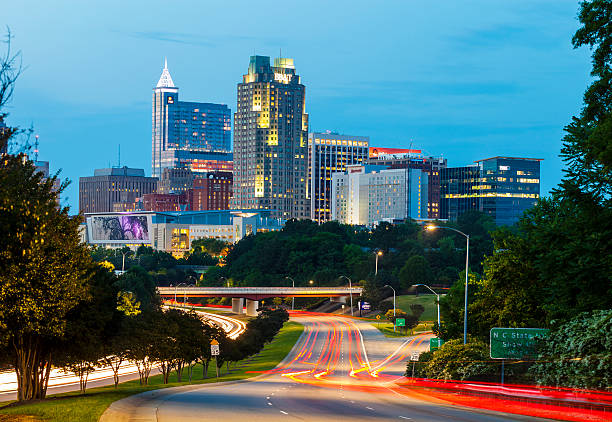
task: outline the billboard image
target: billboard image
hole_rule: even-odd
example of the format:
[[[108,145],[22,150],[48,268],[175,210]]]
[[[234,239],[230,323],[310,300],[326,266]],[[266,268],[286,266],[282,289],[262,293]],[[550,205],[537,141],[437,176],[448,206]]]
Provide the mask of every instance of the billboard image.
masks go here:
[[[90,239],[95,242],[124,243],[150,243],[149,233],[150,229],[150,217],[143,215],[109,215],[107,216],[93,216],[87,219],[87,224],[90,231]]]

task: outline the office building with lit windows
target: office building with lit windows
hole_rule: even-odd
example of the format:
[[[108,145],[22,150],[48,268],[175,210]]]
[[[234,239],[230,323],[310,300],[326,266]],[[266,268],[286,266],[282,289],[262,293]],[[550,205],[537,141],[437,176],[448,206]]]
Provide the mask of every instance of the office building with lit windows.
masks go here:
[[[447,159],[442,157],[424,156],[421,150],[371,147],[368,162],[372,165],[381,165],[391,169],[404,168],[420,169],[427,172],[428,176],[428,194],[427,203],[428,211],[427,218],[436,219],[440,219],[440,170],[447,167]]]
[[[463,213],[470,210],[478,210],[492,217],[497,225],[512,225],[520,219],[525,211],[535,205],[540,196],[540,159],[532,158],[508,157],[494,157],[476,161],[476,165],[443,169],[441,173],[442,218],[455,220]]]
[[[362,136],[341,135],[331,132],[318,133],[309,133],[308,144],[308,155],[309,159],[308,174],[310,201],[310,219],[322,223],[331,220],[332,188],[332,174],[336,172],[344,172],[349,165],[366,164],[369,151],[369,138]]]
[[[237,108],[234,118],[234,179],[231,209],[267,209],[272,211],[273,216],[285,219],[310,217],[310,207],[307,178],[308,150],[308,116],[305,111],[305,88],[296,72],[292,58],[276,58],[272,67],[268,56],[251,56],[247,74],[243,75],[243,81],[237,85]]]
[[[115,167],[103,169],[96,169],[93,176],[79,178],[79,213],[111,212],[121,212],[134,211],[137,199],[146,194],[156,192],[158,179],[153,177],[145,177],[144,169],[137,169],[125,167]]]
[[[420,169],[403,168],[399,169],[387,169],[383,166],[361,165],[347,166],[346,172],[332,173],[332,219],[344,224],[361,225],[370,227],[375,226],[382,222],[390,222],[403,221],[407,219],[427,219],[427,200],[428,178],[427,172]]]
[[[161,177],[163,168],[187,168],[194,171],[227,170],[225,168],[211,168],[207,163],[211,161],[231,161],[231,112],[227,105],[221,104],[179,101],[179,88],[175,86],[166,64],[157,85],[153,90],[152,109],[152,177]]]

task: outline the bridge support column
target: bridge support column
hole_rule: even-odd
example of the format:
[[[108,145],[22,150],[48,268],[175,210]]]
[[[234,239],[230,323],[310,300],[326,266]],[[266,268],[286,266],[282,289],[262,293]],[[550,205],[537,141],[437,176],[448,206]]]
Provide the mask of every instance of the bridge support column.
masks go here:
[[[244,299],[242,298],[232,298],[232,312],[236,314],[241,314],[243,313]]]
[[[249,316],[257,316],[258,314],[257,310],[258,306],[258,301],[247,299],[246,300],[246,315]]]

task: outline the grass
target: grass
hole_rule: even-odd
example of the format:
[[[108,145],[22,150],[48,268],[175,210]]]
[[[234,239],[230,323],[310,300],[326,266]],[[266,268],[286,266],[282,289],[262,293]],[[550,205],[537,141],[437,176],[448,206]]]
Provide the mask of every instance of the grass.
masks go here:
[[[161,388],[172,387],[190,384],[186,382],[178,382],[174,372],[170,377],[169,384],[163,385],[161,375],[152,376],[149,380],[149,386],[140,386],[138,380],[121,383],[116,390],[113,386],[101,387],[87,390],[86,394],[81,395],[77,392],[65,393],[52,396],[44,400],[22,404],[12,403],[0,403],[0,421],[26,421],[30,422],[39,421],[62,422],[96,422],[102,414],[112,402],[134,394]],[[285,358],[297,341],[303,330],[303,325],[293,322],[287,322],[271,343],[267,344],[259,355],[241,362],[228,373],[224,364],[220,378],[215,378],[214,364],[209,367],[208,379],[202,379],[203,366],[198,364],[194,369],[192,384],[199,384],[226,381],[239,380],[257,376],[259,371],[266,371],[274,368]],[[186,379],[186,370],[182,379]]]
[[[422,322],[417,325],[413,330],[403,331],[398,327],[394,333],[393,328],[393,324],[389,322],[383,322],[379,323],[373,323],[373,325],[387,337],[393,338],[398,337],[406,337],[412,335],[417,332],[430,331],[433,327],[433,323],[429,322]]]
[[[409,305],[416,304],[420,304],[424,306],[425,310],[420,319],[422,321],[437,321],[437,313],[436,296],[432,294],[420,294],[419,296],[411,295],[402,295],[396,297],[396,307],[409,314],[412,313]]]

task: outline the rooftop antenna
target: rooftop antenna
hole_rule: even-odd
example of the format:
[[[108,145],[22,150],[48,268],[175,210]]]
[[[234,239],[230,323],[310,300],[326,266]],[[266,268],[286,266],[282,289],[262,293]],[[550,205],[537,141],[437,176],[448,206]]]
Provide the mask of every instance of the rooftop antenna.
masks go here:
[[[39,145],[39,134],[35,135],[34,153],[34,161],[38,161]]]
[[[120,154],[120,143],[118,146],[118,165],[119,169],[121,167]]]
[[[280,47],[279,50],[279,58],[282,58],[282,47]]]

